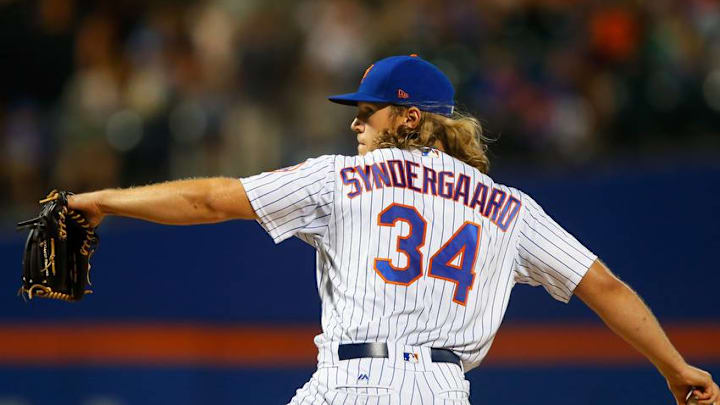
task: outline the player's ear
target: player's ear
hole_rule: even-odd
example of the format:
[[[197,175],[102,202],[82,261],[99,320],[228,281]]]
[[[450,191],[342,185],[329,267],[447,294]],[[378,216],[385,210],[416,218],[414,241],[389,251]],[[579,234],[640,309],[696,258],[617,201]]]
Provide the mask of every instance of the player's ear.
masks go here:
[[[421,111],[416,107],[411,107],[406,110],[406,113],[404,119],[404,124],[411,129],[415,129],[419,125],[421,116]]]

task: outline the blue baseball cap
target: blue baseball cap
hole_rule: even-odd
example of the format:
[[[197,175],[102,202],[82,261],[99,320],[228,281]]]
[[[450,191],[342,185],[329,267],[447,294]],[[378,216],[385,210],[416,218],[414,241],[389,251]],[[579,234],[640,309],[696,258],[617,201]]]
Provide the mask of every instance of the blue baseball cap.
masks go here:
[[[392,56],[376,62],[366,69],[357,92],[327,97],[330,101],[345,105],[356,105],[360,102],[385,103],[407,106],[414,106],[423,111],[449,116],[454,112],[454,88],[446,75],[434,65],[413,54],[409,56]]]

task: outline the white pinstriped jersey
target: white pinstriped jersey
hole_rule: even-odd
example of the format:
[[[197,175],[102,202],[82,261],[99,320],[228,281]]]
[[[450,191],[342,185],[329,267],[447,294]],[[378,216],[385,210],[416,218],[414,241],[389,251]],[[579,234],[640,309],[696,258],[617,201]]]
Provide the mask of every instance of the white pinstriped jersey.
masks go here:
[[[498,184],[474,168],[442,152],[432,149],[410,151],[391,148],[375,150],[363,156],[320,156],[293,167],[242,179],[249,199],[259,218],[259,222],[277,243],[295,235],[317,249],[317,284],[322,303],[322,334],[316,337],[321,364],[334,343],[380,342],[451,349],[461,357],[466,371],[477,366],[488,351],[505,312],[512,287],[518,282],[543,286],[552,297],[567,302],[576,286],[596,257],[548,216],[535,201],[519,190]]]

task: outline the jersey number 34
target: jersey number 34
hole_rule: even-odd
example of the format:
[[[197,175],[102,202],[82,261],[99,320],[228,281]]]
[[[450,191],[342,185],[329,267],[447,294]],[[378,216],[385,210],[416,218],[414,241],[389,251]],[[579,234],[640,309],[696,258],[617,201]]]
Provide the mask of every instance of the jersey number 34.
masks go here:
[[[401,268],[393,265],[390,259],[384,258],[374,258],[374,268],[378,275],[387,283],[409,286],[423,276],[423,256],[421,249],[425,243],[427,223],[420,213],[413,207],[395,203],[385,208],[378,216],[378,226],[394,227],[399,220],[409,225],[409,233],[405,236],[398,236],[397,241],[397,251],[407,256],[407,265]],[[434,255],[429,259],[428,276],[452,282],[456,285],[452,301],[461,305],[466,305],[469,291],[472,287],[475,276],[474,269],[478,253],[481,230],[481,225],[472,222],[466,221]]]

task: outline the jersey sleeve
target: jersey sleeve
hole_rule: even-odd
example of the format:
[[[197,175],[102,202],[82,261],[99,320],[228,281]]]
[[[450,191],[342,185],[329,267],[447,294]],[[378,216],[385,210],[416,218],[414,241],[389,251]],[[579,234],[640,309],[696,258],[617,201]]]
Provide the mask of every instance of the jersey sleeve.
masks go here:
[[[335,158],[329,155],[310,159],[298,165],[241,179],[249,200],[258,217],[258,222],[277,244],[292,236],[296,236],[307,242],[316,238],[322,238],[325,234],[332,210],[335,183],[334,170]]]
[[[518,249],[514,264],[515,278],[517,282],[533,285],[542,285],[549,294],[559,301],[568,302],[578,284],[597,257],[551,218],[544,211],[536,202],[526,195],[522,195],[525,211],[519,224]]]

